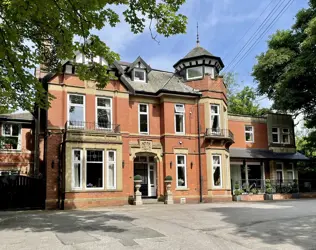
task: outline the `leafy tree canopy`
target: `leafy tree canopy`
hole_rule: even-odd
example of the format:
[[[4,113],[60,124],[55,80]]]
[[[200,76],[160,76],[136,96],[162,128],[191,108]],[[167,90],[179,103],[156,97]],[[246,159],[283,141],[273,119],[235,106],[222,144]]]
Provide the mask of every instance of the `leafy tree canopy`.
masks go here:
[[[40,64],[44,64],[48,72],[61,72],[61,61],[74,58],[74,52],[81,52],[88,58],[101,56],[110,64],[119,59],[119,55],[111,50],[108,46],[92,33],[93,29],[101,30],[106,24],[113,27],[121,21],[119,14],[114,9],[115,5],[126,6],[123,14],[125,21],[129,24],[133,33],[140,33],[144,31],[146,22],[150,22],[150,30],[155,29],[157,33],[167,37],[174,34],[185,33],[186,29],[187,19],[184,15],[177,13],[180,7],[186,0],[88,0],[48,0],[44,1],[38,0],[27,1],[23,0],[1,0],[0,5],[0,96],[4,97],[5,101],[1,100],[0,105],[12,108],[20,107],[25,110],[31,111],[35,102],[42,108],[49,107],[45,100],[45,91],[32,72]],[[96,80],[102,89],[112,76],[108,73],[107,67],[94,63],[88,65],[77,65],[76,70],[82,80]],[[74,41],[76,37],[83,38],[82,42]]]
[[[309,127],[316,127],[316,32],[316,0],[310,0],[309,4],[309,8],[300,10],[296,16],[296,21],[291,29],[278,31],[272,36],[268,42],[268,48],[267,52],[260,54],[257,58],[258,62],[253,69],[253,75],[258,84],[258,90],[260,94],[266,94],[273,102],[272,108],[283,112],[287,112],[295,114],[303,113]]]

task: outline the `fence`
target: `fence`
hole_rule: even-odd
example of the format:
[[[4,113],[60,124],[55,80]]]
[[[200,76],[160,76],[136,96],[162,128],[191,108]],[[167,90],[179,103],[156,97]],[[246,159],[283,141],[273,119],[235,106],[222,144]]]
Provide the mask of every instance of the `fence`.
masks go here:
[[[316,191],[316,180],[308,179],[299,179],[297,183],[296,180],[291,179],[287,179],[279,180],[270,179],[271,188],[273,193],[289,193],[308,192],[312,192]],[[259,179],[244,179],[240,180],[232,180],[232,194],[234,189],[238,189],[246,193],[266,193],[267,185],[267,180]]]

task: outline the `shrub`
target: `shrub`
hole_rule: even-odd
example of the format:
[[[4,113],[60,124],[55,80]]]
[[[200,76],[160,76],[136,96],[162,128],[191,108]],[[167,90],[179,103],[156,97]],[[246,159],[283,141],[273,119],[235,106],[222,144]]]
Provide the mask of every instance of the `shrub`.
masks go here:
[[[251,193],[255,194],[259,194],[257,193],[259,192],[257,188],[252,188],[251,191]]]
[[[134,180],[139,181],[137,180],[142,180],[142,177],[140,175],[136,175],[135,177],[134,175]]]
[[[270,179],[268,179],[264,182],[266,182],[266,193],[268,194],[272,194],[273,191]]]
[[[237,190],[241,189],[240,188],[239,182],[236,181],[235,186],[234,184],[234,189]]]
[[[299,192],[298,183],[297,179],[294,179],[293,182],[292,189],[292,193],[298,193]]]
[[[165,177],[165,181],[172,181],[172,176],[169,175]]]
[[[243,192],[243,191],[239,189],[235,189],[234,191],[234,195],[237,196],[242,194]]]

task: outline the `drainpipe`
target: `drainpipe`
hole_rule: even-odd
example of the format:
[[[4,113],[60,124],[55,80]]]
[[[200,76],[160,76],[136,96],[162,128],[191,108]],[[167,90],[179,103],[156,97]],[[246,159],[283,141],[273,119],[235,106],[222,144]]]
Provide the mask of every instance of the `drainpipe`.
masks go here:
[[[199,104],[200,96],[197,102],[197,113],[198,131],[198,148],[199,164],[199,168],[200,176],[199,174],[200,190],[200,202],[203,202],[203,178],[202,173],[201,156],[201,148],[200,127],[200,111]]]

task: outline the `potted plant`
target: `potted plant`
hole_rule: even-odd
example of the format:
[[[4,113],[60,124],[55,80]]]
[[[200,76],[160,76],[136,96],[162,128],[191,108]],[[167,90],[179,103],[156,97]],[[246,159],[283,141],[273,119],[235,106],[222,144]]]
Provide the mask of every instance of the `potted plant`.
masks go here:
[[[250,192],[253,194],[258,194],[259,192],[257,188],[252,188]]]
[[[267,179],[266,182],[266,190],[264,195],[264,199],[267,200],[273,200],[273,191],[270,179]]]
[[[300,198],[298,183],[298,180],[296,179],[293,180],[292,191],[292,198],[298,199],[299,198]]]
[[[172,181],[172,176],[168,175],[169,176],[166,176],[164,180],[166,184],[167,183],[171,183]]]
[[[244,191],[240,190],[240,186],[238,182],[236,182],[234,186],[233,199],[235,201],[241,201],[241,196],[243,192]]]
[[[137,183],[141,183],[142,181],[142,177],[140,175],[136,175],[135,177],[134,175],[134,182]]]

